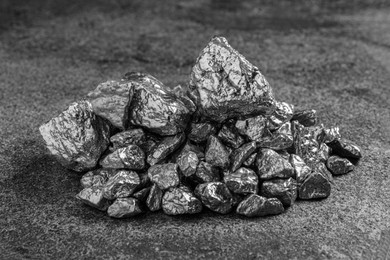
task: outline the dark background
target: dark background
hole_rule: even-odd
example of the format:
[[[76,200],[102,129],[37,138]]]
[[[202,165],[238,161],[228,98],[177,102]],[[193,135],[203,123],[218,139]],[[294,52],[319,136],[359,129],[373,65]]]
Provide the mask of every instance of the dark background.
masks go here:
[[[199,258],[346,259],[366,259],[376,255],[381,244],[381,231],[390,229],[390,111],[390,1],[220,1],[212,0],[190,1],[83,1],[69,0],[26,1],[2,0],[0,7],[0,259],[109,258]],[[364,157],[356,171],[335,179],[331,196],[323,201],[299,201],[284,214],[272,217],[249,219],[232,214],[220,215],[208,212],[196,216],[172,217],[159,213],[147,214],[133,219],[115,220],[98,211],[83,205],[74,198],[80,189],[79,175],[66,170],[49,156],[39,135],[38,126],[57,115],[73,101],[79,99],[103,81],[119,77],[129,71],[147,71],[171,87],[187,82],[191,67],[199,52],[213,35],[222,35],[251,62],[258,66],[271,84],[278,99],[301,107],[317,109],[321,122],[328,126],[339,125],[344,136],[355,141],[362,149]]]

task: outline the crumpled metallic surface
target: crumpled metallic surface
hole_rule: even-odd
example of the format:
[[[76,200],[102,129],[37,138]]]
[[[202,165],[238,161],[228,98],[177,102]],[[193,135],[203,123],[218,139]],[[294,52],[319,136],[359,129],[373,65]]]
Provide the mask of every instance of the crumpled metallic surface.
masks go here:
[[[208,137],[215,134],[217,130],[213,124],[205,122],[201,123],[191,123],[189,135],[188,133],[188,139],[196,143],[201,143],[207,141]]]
[[[85,188],[76,195],[76,198],[80,200],[84,203],[88,205],[98,209],[102,211],[106,211],[110,203],[103,195],[103,191],[102,187],[87,187],[89,188]]]
[[[110,177],[103,187],[103,196],[108,199],[111,200],[116,198],[127,197],[134,193],[134,192],[140,183],[140,179],[137,173],[133,171],[119,170],[114,176]]]
[[[255,141],[260,142],[264,133],[266,128],[267,118],[261,115],[257,115],[259,116],[250,117],[245,119],[239,120],[236,121],[235,126],[238,131],[241,135],[245,136],[251,141]]]
[[[291,154],[289,160],[290,163],[293,167],[295,171],[296,175],[296,177],[295,177],[298,184],[298,185],[302,183],[312,171],[310,167],[306,165],[306,164],[300,156],[293,154]]]
[[[284,212],[284,208],[282,203],[278,199],[274,198],[266,198],[255,194],[251,194],[246,198],[237,206],[236,213],[242,215],[249,217],[254,217],[271,215],[275,215]]]
[[[87,101],[79,101],[71,104],[68,109],[63,112],[58,116],[52,119],[45,124],[41,125],[39,129],[48,149],[51,153],[63,166],[69,169],[80,172],[87,171],[94,168],[97,164],[100,157],[109,145],[110,129],[109,123],[95,114],[92,110],[92,105]]]
[[[145,188],[144,188],[138,191],[133,194],[132,193],[132,197],[136,198],[137,199],[141,202],[146,202],[146,198],[147,199],[149,194],[152,187],[150,186]]]
[[[217,137],[212,135],[208,139],[206,146],[205,158],[206,162],[207,162],[215,166],[223,168],[223,169],[228,167],[230,162],[229,157],[230,153]]]
[[[354,167],[354,166],[348,159],[339,157],[340,156],[334,155],[329,157],[326,163],[326,165],[330,172],[334,175],[340,175],[345,174],[351,171],[353,171]]]
[[[132,129],[121,132],[118,133],[112,136],[111,135],[110,141],[112,145],[113,146],[109,149],[113,151],[115,150],[126,147],[133,144],[141,147],[143,146],[146,140],[144,131],[140,128],[136,128],[138,129]]]
[[[268,117],[267,126],[268,129],[272,131],[277,129],[287,122],[291,119],[294,113],[294,106],[285,102],[279,102],[277,101],[273,104],[275,104],[275,109],[272,114]]]
[[[179,176],[178,169],[178,165],[174,163],[168,163],[164,164],[159,164],[151,166],[148,170],[148,175],[152,183],[156,184],[161,190],[165,190],[169,188],[178,186],[180,181]]]
[[[276,179],[268,180],[263,182],[260,188],[260,195],[269,198],[276,198],[280,201],[281,201],[284,206],[290,206],[293,204],[297,197],[297,183],[295,179],[291,178],[287,179]]]
[[[92,106],[94,112],[98,115],[108,120],[116,127],[121,129],[125,129],[127,125],[129,109],[129,106],[133,96],[134,90],[133,85],[129,82],[125,80],[115,81],[117,80],[109,80],[109,81],[99,84],[94,91],[88,93],[88,98]]]
[[[162,201],[162,208],[165,214],[169,215],[192,214],[198,213],[202,211],[202,204],[198,197],[197,199],[187,186],[181,186],[173,188],[167,190],[163,196]]]
[[[257,148],[256,143],[257,142],[250,142],[243,145],[239,148],[233,151],[234,152],[230,155],[231,165],[230,169],[233,173],[234,172],[239,168],[240,168],[243,163],[251,154],[255,152]]]
[[[330,156],[331,152],[331,148],[327,145],[324,143],[320,143],[319,146],[317,153],[318,160],[325,163],[327,161]]]
[[[206,162],[200,161],[196,170],[195,174],[192,179],[194,181],[197,183],[217,182],[221,180],[221,177],[218,168]]]
[[[191,99],[190,90],[188,87],[188,85],[178,85],[174,87],[170,92],[183,102],[186,106],[192,115],[195,112],[197,108],[195,103],[194,100]]]
[[[162,135],[174,135],[185,130],[187,124],[191,116],[189,108],[179,99],[162,83],[150,75],[134,72],[130,72],[123,77],[130,82],[134,87],[134,93],[129,110],[129,117],[128,121],[130,125],[141,126],[152,132]]]
[[[195,152],[189,151],[187,151],[187,152],[180,155],[177,160],[177,163],[181,172],[185,177],[189,177],[194,175],[197,169],[197,167],[199,163],[199,159]]]
[[[316,125],[318,120],[317,113],[317,111],[313,109],[309,110],[309,109],[305,110],[301,110],[295,111],[291,120],[296,120],[302,125],[306,127],[308,127]]]
[[[295,173],[294,169],[288,161],[276,152],[270,149],[260,149],[257,155],[256,162],[257,172],[260,179],[265,180],[276,178],[285,178],[294,177]]]
[[[252,170],[247,168],[242,167],[237,170],[231,173],[224,176],[224,182],[232,193],[245,194],[252,193],[256,194],[258,191],[259,182],[257,174]]]
[[[268,136],[263,137],[258,146],[264,148],[269,148],[275,150],[282,150],[290,148],[293,144],[294,141],[293,134],[290,121],[280,126],[279,129],[274,132]]]
[[[95,186],[101,186],[105,184],[108,181],[109,177],[113,176],[116,172],[116,170],[110,169],[101,169],[103,168],[95,170],[90,171],[83,175],[81,179],[80,180],[81,185],[85,188]]]
[[[323,142],[325,142],[327,144],[337,139],[341,139],[341,135],[339,131],[340,131],[338,126],[337,128],[335,125],[335,127],[325,128],[323,130],[324,135]]]
[[[188,141],[187,141],[185,145],[172,155],[172,160],[173,162],[177,162],[177,159],[182,155],[190,151],[195,153],[197,156],[199,160],[204,160],[205,156],[204,151],[205,150],[203,146],[200,146],[193,144]]]
[[[100,165],[105,168],[119,169],[123,168],[133,170],[142,170],[145,166],[145,155],[143,151],[139,146],[135,145],[129,145],[129,146],[116,150],[110,154],[109,154],[101,160]]]
[[[253,167],[257,156],[257,153],[254,153],[252,154],[244,161],[242,165],[246,167]]]
[[[134,198],[119,198],[114,201],[114,203],[108,208],[107,212],[110,217],[117,218],[126,218],[135,216],[141,213],[142,213],[142,211],[140,207],[140,204],[138,200]]]
[[[333,153],[338,155],[342,157],[344,157],[356,159],[360,159],[362,156],[360,148],[354,143],[351,141],[344,139],[336,139],[334,140],[328,144],[331,148]]]
[[[315,167],[312,171],[300,185],[298,189],[298,195],[300,199],[314,199],[325,198],[329,196],[331,191],[331,177],[324,164],[320,164],[319,166]]]
[[[230,46],[225,38],[221,37],[214,37],[200,53],[191,72],[190,79],[190,88],[199,97],[198,102],[198,107],[202,114],[207,118],[214,121],[221,122],[229,118],[233,118],[243,115],[270,113],[273,109],[274,100],[272,90],[269,84],[257,68],[250,63],[240,54]]]
[[[231,211],[233,202],[233,197],[231,193],[225,184],[220,182],[211,182],[207,183],[199,184],[195,190],[195,195],[200,199],[204,206],[205,206],[211,210],[218,213],[225,214]]]
[[[232,127],[225,124],[224,124],[218,134],[218,138],[227,146],[235,149],[239,148],[245,141],[243,137],[239,135],[237,129]]]
[[[146,201],[146,205],[149,209],[151,211],[157,211],[161,209],[162,205],[162,200],[163,192],[160,188],[159,190],[158,186],[155,184],[154,183],[149,192],[149,194]]]
[[[185,135],[184,133],[180,133],[180,134],[173,136],[166,137],[152,149],[147,157],[147,162],[152,166],[163,161],[165,158],[179,148],[181,144],[185,141]]]

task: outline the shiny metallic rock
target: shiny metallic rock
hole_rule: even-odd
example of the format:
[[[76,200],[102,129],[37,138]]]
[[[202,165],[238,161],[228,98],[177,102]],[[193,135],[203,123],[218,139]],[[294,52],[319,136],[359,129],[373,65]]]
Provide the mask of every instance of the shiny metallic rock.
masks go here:
[[[178,171],[178,165],[173,163],[167,163],[165,164],[159,164],[151,166],[148,170],[148,175],[152,183],[156,184],[161,190],[165,190],[169,188],[178,186],[180,181]]]
[[[188,135],[188,139],[196,143],[201,143],[207,141],[207,140],[210,135],[214,135],[216,132],[217,131],[214,125],[210,123],[205,122],[203,123],[191,123],[190,131]]]
[[[266,198],[255,194],[251,194],[240,203],[237,208],[236,211],[237,214],[244,215],[248,217],[254,217],[271,215],[275,215],[284,212],[284,208],[282,203],[278,199],[274,198]]]
[[[317,154],[318,158],[318,160],[323,162],[326,163],[326,162],[330,156],[331,152],[331,150],[329,146],[324,143],[320,143]]]
[[[290,206],[293,204],[297,197],[297,181],[292,178],[288,178],[290,179],[276,179],[268,180],[263,182],[260,188],[260,195],[269,198],[276,198],[280,201],[281,201],[284,206]]]
[[[242,167],[235,171],[235,172],[228,174],[224,177],[224,183],[225,183],[231,192],[241,194],[246,194],[251,193],[256,194],[258,191],[259,182],[257,174],[252,170],[247,168]]]
[[[251,154],[243,163],[243,166],[247,167],[251,167],[253,166],[257,156],[257,153],[255,153]]]
[[[300,199],[314,199],[325,198],[329,196],[331,192],[331,177],[327,171],[321,164],[316,168],[312,170],[312,171],[306,178],[298,188],[298,195]]]
[[[274,100],[272,90],[269,84],[257,68],[250,63],[240,54],[230,46],[225,38],[221,37],[214,37],[202,51],[197,59],[190,76],[190,88],[198,97],[198,107],[204,116],[214,121],[221,122],[226,119],[244,115],[267,113],[273,110],[273,106]]]
[[[260,149],[257,155],[256,162],[257,172],[260,179],[265,180],[276,178],[285,178],[294,177],[295,173],[294,169],[289,162],[276,152],[270,149]]]
[[[192,144],[191,143],[187,141],[187,142],[180,150],[177,154],[172,155],[172,158],[175,160],[183,154],[184,154],[190,151],[196,153],[197,156],[199,160],[204,160],[205,156],[204,152],[204,148],[205,147]]]
[[[76,198],[80,200],[84,203],[88,205],[98,209],[102,211],[106,211],[109,205],[109,201],[103,196],[103,191],[102,187],[96,187],[95,186],[91,187],[85,188],[77,194]]]
[[[187,124],[191,116],[191,113],[188,107],[179,99],[165,86],[158,80],[150,75],[134,72],[130,72],[123,77],[130,82],[134,87],[134,93],[129,110],[129,124],[131,125],[140,126],[160,135],[174,135],[185,130]]]
[[[145,166],[145,155],[143,151],[139,146],[135,145],[129,145],[129,146],[116,150],[110,154],[109,154],[101,160],[100,165],[105,168],[121,169],[123,168],[133,170],[142,170]]]
[[[310,167],[306,165],[306,164],[300,156],[293,154],[291,154],[289,160],[290,163],[293,167],[295,171],[296,177],[295,177],[298,184],[299,185],[306,179],[308,175],[310,175],[312,171]]]
[[[137,173],[133,171],[119,170],[114,176],[110,177],[103,187],[103,193],[104,197],[111,200],[116,198],[127,197],[134,193],[134,192],[140,183],[140,179]]]
[[[185,135],[184,133],[180,133],[180,134],[173,136],[166,137],[152,149],[147,157],[147,162],[152,166],[163,161],[165,158],[179,148],[181,144],[185,141]]]
[[[174,87],[171,92],[172,93],[186,105],[191,114],[195,112],[197,108],[195,103],[194,100],[191,99],[190,90],[187,85],[178,85]]]
[[[239,148],[245,141],[243,137],[239,135],[239,134],[236,128],[230,124],[224,124],[218,134],[218,137],[221,141],[223,143],[227,146],[235,149]]]
[[[163,196],[162,201],[162,208],[165,214],[170,215],[193,214],[198,213],[202,211],[202,204],[199,199],[195,197],[193,193],[185,186],[182,186],[173,188],[167,190]]]
[[[109,145],[110,129],[109,123],[95,114],[92,109],[92,105],[87,101],[80,101],[71,104],[68,109],[63,112],[58,116],[52,119],[45,124],[41,125],[39,129],[48,149],[64,167],[76,171],[81,172],[89,170],[96,166],[100,157]]]
[[[266,128],[266,124],[267,120],[266,117],[265,117],[261,115],[257,115],[259,116],[250,117],[246,119],[241,120],[237,120],[235,126],[238,131],[241,135],[245,136],[251,141],[255,141],[260,142],[262,139],[262,137]]]
[[[341,135],[339,131],[339,127],[333,127],[329,128],[324,128],[323,131],[324,135],[323,142],[325,142],[327,144],[337,139],[341,139]]]
[[[110,169],[101,169],[103,168],[91,171],[90,171],[83,175],[81,179],[80,180],[81,185],[85,188],[95,186],[101,186],[105,184],[108,181],[109,177],[113,176],[116,172],[116,170]]]
[[[290,148],[293,144],[294,140],[290,122],[288,122],[284,124],[277,130],[269,136],[263,137],[263,139],[259,142],[259,146],[265,148],[269,148],[275,150],[282,150]]]
[[[294,106],[285,102],[277,102],[276,100],[275,105],[275,109],[272,114],[268,117],[267,126],[268,130],[275,130],[282,126],[285,123],[291,120],[292,117],[294,112]]]
[[[299,122],[302,125],[306,127],[315,126],[318,120],[317,113],[317,111],[312,109],[313,110],[301,110],[295,111],[291,120],[295,120]]]
[[[217,182],[221,180],[221,177],[218,168],[206,162],[201,161],[198,165],[195,174],[192,179],[193,180],[198,183]]]
[[[162,203],[163,191],[160,189],[158,187],[155,183],[151,188],[148,196],[146,202],[146,204],[150,211],[156,211],[162,208]]]
[[[328,145],[332,148],[332,152],[342,157],[344,157],[356,159],[360,159],[362,156],[360,148],[354,143],[351,141],[344,139],[336,139],[331,142]]]
[[[134,88],[131,82],[124,80],[119,81],[112,80],[99,84],[96,89],[88,94],[88,98],[92,105],[93,111],[98,115],[108,120],[116,127],[122,129],[126,129],[127,125],[129,110],[129,106],[133,96]]]
[[[211,182],[207,183],[199,184],[195,190],[195,195],[202,201],[203,205],[213,211],[218,213],[225,214],[231,211],[233,204],[233,197],[231,193],[225,184],[220,182]]]
[[[114,203],[108,208],[107,212],[110,217],[117,218],[126,218],[135,216],[141,213],[142,213],[142,211],[140,207],[140,204],[138,200],[134,198],[119,198],[114,201]]]
[[[121,132],[114,135],[110,138],[110,139],[112,146],[110,148],[112,151],[129,146],[130,145],[136,145],[140,147],[145,144],[145,135],[144,131],[140,128],[136,128],[138,129],[132,129]]]
[[[326,165],[327,167],[333,175],[340,175],[345,174],[351,171],[353,171],[354,167],[354,166],[348,159],[339,157],[340,156],[333,155],[328,158]]]
[[[151,189],[151,185],[150,187],[147,187],[140,190],[134,193],[132,196],[133,197],[137,199],[141,202],[146,202],[146,198],[147,199]]]
[[[229,159],[229,153],[225,146],[223,145],[217,137],[212,135],[208,139],[206,147],[205,160],[209,163],[215,166],[223,168],[227,168],[228,167],[230,162]]]
[[[239,168],[241,167],[241,166],[248,157],[253,153],[254,153],[257,148],[256,143],[257,142],[250,142],[243,145],[239,148],[233,151],[234,152],[230,155],[231,165],[230,169],[233,173],[234,172]]]
[[[195,152],[189,151],[187,152],[182,154],[178,157],[177,162],[178,165],[181,172],[185,177],[189,177],[194,175],[197,169],[198,163],[199,165],[199,161],[198,157]]]

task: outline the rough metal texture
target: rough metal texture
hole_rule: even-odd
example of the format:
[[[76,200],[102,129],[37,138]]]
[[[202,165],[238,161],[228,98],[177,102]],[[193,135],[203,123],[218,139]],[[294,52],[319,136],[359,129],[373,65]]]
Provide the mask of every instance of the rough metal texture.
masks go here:
[[[206,147],[205,158],[206,162],[207,162],[215,166],[223,168],[227,168],[229,165],[229,153],[225,146],[223,145],[217,137],[212,135],[208,139]]]
[[[225,184],[220,182],[211,182],[207,183],[199,184],[195,190],[195,195],[202,201],[203,205],[213,211],[218,213],[225,214],[231,211],[233,201],[233,197],[231,193]]]
[[[196,105],[190,96],[190,89],[189,89],[187,84],[185,85],[178,85],[173,88],[171,92],[174,95],[184,103],[190,112],[191,114],[195,112],[197,108]]]
[[[154,183],[149,192],[149,194],[146,201],[146,205],[150,211],[156,211],[160,209],[161,209],[162,203],[162,201],[163,191],[155,184]]]
[[[256,142],[251,142],[241,146],[241,147],[233,151],[234,152],[230,155],[231,165],[230,169],[233,173],[234,172],[243,164],[245,160],[247,160],[250,155],[256,150]]]
[[[317,111],[313,109],[309,109],[305,110],[301,110],[295,111],[291,120],[293,121],[294,120],[298,121],[300,124],[306,127],[308,127],[316,125],[318,120]]]
[[[243,163],[243,166],[247,167],[251,167],[254,166],[255,161],[257,156],[257,153],[255,153],[251,154]]]
[[[152,166],[148,169],[148,175],[151,181],[157,185],[161,190],[165,190],[169,188],[178,186],[179,182],[178,165],[173,163],[169,163],[165,164],[160,164]]]
[[[323,129],[323,135],[324,133],[323,140],[326,144],[328,144],[333,141],[337,139],[341,139],[341,134],[339,132],[339,127],[329,127],[331,128],[327,128]]]
[[[109,148],[113,151],[133,144],[142,147],[144,144],[146,140],[145,139],[145,135],[144,131],[140,128],[136,128],[138,129],[132,129],[121,132],[111,136],[110,141],[112,146]]]
[[[259,178],[265,180],[275,178],[285,178],[294,177],[295,173],[294,169],[288,161],[276,152],[270,149],[260,149],[257,155],[256,162],[257,171]]]
[[[329,157],[326,163],[327,168],[328,168],[333,175],[340,175],[345,174],[351,171],[353,171],[354,167],[354,166],[348,159],[339,157],[339,156],[334,155]]]
[[[178,157],[177,162],[178,165],[181,172],[185,177],[189,177],[195,174],[199,161],[198,157],[195,152],[189,151],[187,152],[182,154]]]
[[[192,179],[197,183],[217,182],[221,180],[221,175],[220,177],[219,171],[216,167],[206,162],[201,161],[198,166],[196,170],[195,174]]]
[[[207,141],[207,140],[210,135],[214,135],[216,133],[216,129],[214,125],[210,123],[204,122],[202,123],[191,123],[189,135],[188,133],[188,139],[196,143],[199,143]]]
[[[198,213],[202,211],[202,204],[199,199],[195,197],[193,193],[185,186],[179,186],[181,187],[172,188],[166,191],[162,199],[162,208],[165,214],[171,215],[192,214]]]
[[[321,166],[311,170],[312,171],[305,179],[300,185],[298,189],[298,195],[300,199],[314,199],[325,198],[329,196],[331,192],[331,186],[330,181],[331,181],[330,177],[327,172],[326,173]]]
[[[235,126],[238,131],[240,134],[245,136],[251,141],[257,141],[257,142],[261,141],[261,140],[266,128],[267,118],[261,115],[257,115],[259,116],[250,117],[246,119],[236,121]]]
[[[291,178],[287,179],[276,179],[265,181],[262,184],[260,188],[260,195],[269,198],[276,198],[281,201],[284,206],[290,206],[293,204],[297,197],[297,183],[295,179]]]
[[[165,158],[179,148],[181,144],[185,141],[185,133],[181,133],[177,135],[164,138],[162,141],[152,148],[147,157],[147,162],[152,166],[163,161]]]
[[[135,72],[131,72],[126,74],[124,78],[129,81],[134,85],[134,94],[130,105],[129,124],[143,127],[152,132],[162,135],[172,135],[183,132],[191,115],[190,111],[187,107],[181,100],[176,98],[175,95],[170,92],[170,90],[159,81],[150,75]]]
[[[81,185],[85,188],[95,186],[101,186],[107,182],[109,178],[110,177],[115,174],[115,170],[109,169],[98,169],[96,170],[90,171],[83,175],[81,179],[80,180]]]
[[[266,136],[259,142],[259,146],[262,147],[269,148],[275,150],[282,150],[290,148],[293,144],[293,133],[291,128],[291,124],[292,123],[288,122],[280,126],[280,128],[271,134],[270,134]]]
[[[133,171],[119,170],[114,176],[110,177],[103,187],[103,193],[104,197],[111,200],[115,198],[127,197],[131,195],[140,184],[140,179],[137,173]]]
[[[69,169],[80,172],[89,170],[95,167],[100,157],[107,147],[109,143],[110,127],[108,123],[93,112],[91,104],[87,101],[79,101],[71,104],[68,109],[46,123],[40,126],[39,130],[46,143],[46,146],[49,150],[63,166]]]
[[[257,68],[251,64],[240,54],[230,46],[225,38],[221,37],[214,37],[205,48],[201,51],[191,72],[190,79],[190,86],[195,93],[199,96],[199,108],[204,116],[214,121],[221,122],[228,118],[232,118],[243,115],[266,113],[272,110],[273,106],[274,100],[271,88],[266,80]]]
[[[284,123],[288,122],[292,118],[294,111],[294,106],[285,102],[277,102],[276,100],[275,105],[275,109],[272,114],[268,117],[267,126],[267,128],[271,130],[275,130],[282,126]]]
[[[109,201],[103,196],[103,191],[102,187],[88,187],[79,192],[76,197],[84,203],[88,205],[98,209],[102,211],[106,211],[109,205]]]
[[[129,105],[132,99],[134,91],[134,87],[130,82],[123,80],[119,81],[111,80],[106,82],[99,84],[94,91],[88,93],[88,98],[92,106],[94,112],[98,115],[108,120],[116,127],[121,129],[125,129],[127,125],[129,110]]]
[[[331,142],[328,145],[332,148],[332,152],[340,156],[355,159],[360,159],[362,156],[360,148],[354,143],[351,141],[344,139],[336,139]]]
[[[105,168],[119,169],[124,168],[132,170],[142,170],[145,166],[145,154],[139,146],[135,145],[129,145],[129,146],[116,150],[110,154],[109,154],[101,160],[100,165]]]
[[[150,186],[151,187],[147,187],[140,190],[134,193],[132,196],[133,197],[137,199],[141,202],[145,203],[147,199],[149,194],[152,187]]]
[[[235,149],[239,148],[245,141],[243,137],[239,135],[237,129],[229,123],[223,125],[218,134],[218,138],[227,146]]]
[[[244,215],[248,217],[257,217],[262,216],[281,214],[284,210],[283,204],[279,200],[275,198],[267,198],[254,194],[252,194],[239,203],[236,210],[237,214]]]
[[[312,171],[310,167],[306,165],[306,164],[300,156],[293,154],[291,154],[289,160],[290,164],[293,166],[295,173],[295,177],[298,184],[299,185],[301,184]]]
[[[235,172],[228,174],[224,176],[224,182],[232,193],[245,194],[252,193],[256,194],[258,191],[259,182],[257,174],[252,170],[247,168],[242,167],[235,171]]]
[[[199,160],[204,160],[205,156],[204,151],[204,147],[193,144],[187,141],[185,145],[180,149],[172,155],[172,159],[174,162],[182,155],[190,151],[195,153],[197,156]]]
[[[108,208],[107,212],[110,217],[117,218],[126,218],[135,216],[143,212],[141,210],[139,201],[135,198],[119,198],[114,201],[114,203]]]

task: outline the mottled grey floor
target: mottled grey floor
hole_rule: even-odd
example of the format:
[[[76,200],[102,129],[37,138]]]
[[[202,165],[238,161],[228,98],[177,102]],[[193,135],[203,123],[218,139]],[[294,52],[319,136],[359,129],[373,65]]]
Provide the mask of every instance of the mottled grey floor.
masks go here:
[[[2,1],[0,6],[0,259],[71,259],[185,258],[302,259],[366,259],[376,255],[381,241],[381,231],[390,229],[390,6],[386,1],[331,1],[172,1],[82,1],[27,1]],[[273,217],[249,219],[232,214],[223,216],[208,212],[192,217],[171,217],[157,213],[126,220],[114,220],[97,211],[80,204],[74,197],[79,190],[79,176],[62,168],[46,153],[38,132],[38,126],[64,109],[70,102],[83,96],[100,82],[132,70],[149,72],[170,86],[187,82],[191,66],[200,50],[213,35],[225,35],[234,47],[260,68],[273,87],[278,99],[317,110],[324,125],[339,125],[344,136],[355,141],[362,147],[364,156],[355,172],[335,179],[331,196],[326,200],[310,202],[298,202],[284,214]]]

